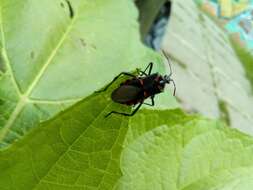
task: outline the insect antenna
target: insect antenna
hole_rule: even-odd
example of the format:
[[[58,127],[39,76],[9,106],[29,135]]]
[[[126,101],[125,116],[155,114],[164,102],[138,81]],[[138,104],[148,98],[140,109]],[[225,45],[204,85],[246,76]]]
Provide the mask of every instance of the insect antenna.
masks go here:
[[[175,83],[173,79],[170,79],[170,80],[173,84],[174,85],[174,89],[173,96],[175,96],[176,91],[176,87]]]
[[[171,63],[169,59],[169,57],[165,52],[163,49],[162,52],[165,57],[166,58],[169,65],[170,71],[169,78],[172,74],[172,70]]]
[[[167,80],[169,83],[171,80],[172,84],[173,82],[174,88],[173,96],[175,96],[176,90],[176,85],[173,79],[169,78],[172,76],[172,70],[171,63],[169,57],[163,49],[162,52],[165,57],[166,58],[169,65],[170,70],[170,74],[166,77],[168,77]]]

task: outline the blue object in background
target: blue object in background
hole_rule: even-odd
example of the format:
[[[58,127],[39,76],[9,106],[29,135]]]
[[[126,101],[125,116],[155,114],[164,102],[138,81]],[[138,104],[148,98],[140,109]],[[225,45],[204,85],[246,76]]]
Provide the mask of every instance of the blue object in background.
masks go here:
[[[253,49],[253,10],[251,7],[248,11],[244,12],[238,16],[230,20],[225,26],[226,30],[230,33],[237,33],[240,35],[240,39],[244,42],[247,47],[248,48]]]

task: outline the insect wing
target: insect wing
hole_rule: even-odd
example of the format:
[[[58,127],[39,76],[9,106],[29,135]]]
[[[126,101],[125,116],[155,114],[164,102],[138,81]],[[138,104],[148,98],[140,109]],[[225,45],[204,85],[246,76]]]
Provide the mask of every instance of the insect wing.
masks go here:
[[[113,92],[111,96],[112,100],[119,103],[125,103],[130,101],[135,100],[139,98],[139,95],[141,91],[141,89],[137,87],[129,85],[123,85],[121,86],[115,90]]]

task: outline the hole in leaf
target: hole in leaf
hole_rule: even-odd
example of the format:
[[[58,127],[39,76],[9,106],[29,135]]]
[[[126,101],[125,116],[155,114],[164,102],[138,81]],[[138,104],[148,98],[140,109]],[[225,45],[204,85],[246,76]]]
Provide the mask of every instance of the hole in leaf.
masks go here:
[[[69,0],[65,0],[68,6],[69,10],[69,15],[71,19],[74,17],[74,10]]]
[[[32,51],[30,54],[31,59],[34,59],[35,55],[36,54]]]
[[[91,43],[91,47],[96,50],[97,49],[96,45],[92,44]]]
[[[87,44],[86,43],[84,39],[82,38],[80,38],[81,45],[84,47],[86,47]]]
[[[60,5],[62,8],[65,8],[65,6],[63,2],[61,2]]]

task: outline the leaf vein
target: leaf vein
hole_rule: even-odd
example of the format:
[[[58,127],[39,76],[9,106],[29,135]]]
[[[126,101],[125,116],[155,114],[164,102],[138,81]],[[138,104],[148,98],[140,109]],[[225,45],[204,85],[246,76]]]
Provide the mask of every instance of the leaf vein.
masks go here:
[[[6,43],[4,31],[3,20],[2,7],[0,7],[0,26],[1,34],[2,44],[2,48],[1,52],[4,59],[5,65],[7,66],[7,70],[9,71],[12,83],[13,83],[14,87],[15,88],[18,95],[21,96],[22,96],[22,94],[15,77],[14,74],[13,70],[11,66],[10,62],[6,49]]]
[[[89,127],[93,125],[93,123],[97,121],[98,119],[104,112],[112,103],[110,103],[104,107],[98,115],[88,126],[85,130],[81,133],[80,134],[71,144],[66,150],[66,151],[63,152],[55,162],[56,163],[53,163],[49,169],[40,180],[38,184],[34,184],[36,185],[31,189],[36,189],[36,188],[40,183],[44,181],[44,179],[47,175],[53,168],[54,166],[59,165],[58,163],[65,155],[66,154],[70,151],[71,151],[71,147],[83,136],[85,132]]]
[[[20,99],[16,107],[10,116],[8,120],[0,132],[0,142],[3,140],[8,133],[13,124],[28,101],[27,101],[34,88],[37,84],[47,69],[53,59],[57,53],[60,48],[67,37],[73,26],[75,19],[73,19],[61,38],[59,42],[53,50],[46,62],[41,69],[38,74],[30,85],[27,90],[23,95],[19,92],[20,96]],[[2,10],[1,8],[0,15],[0,26],[2,31],[2,35],[3,35],[3,31],[2,16]],[[12,71],[10,65],[8,61],[7,60],[7,65],[10,70],[11,71]],[[14,77],[13,72],[11,72],[12,78],[13,81],[14,79]],[[4,45],[5,46],[4,36],[2,36]],[[18,84],[16,83],[15,83],[16,85]]]

